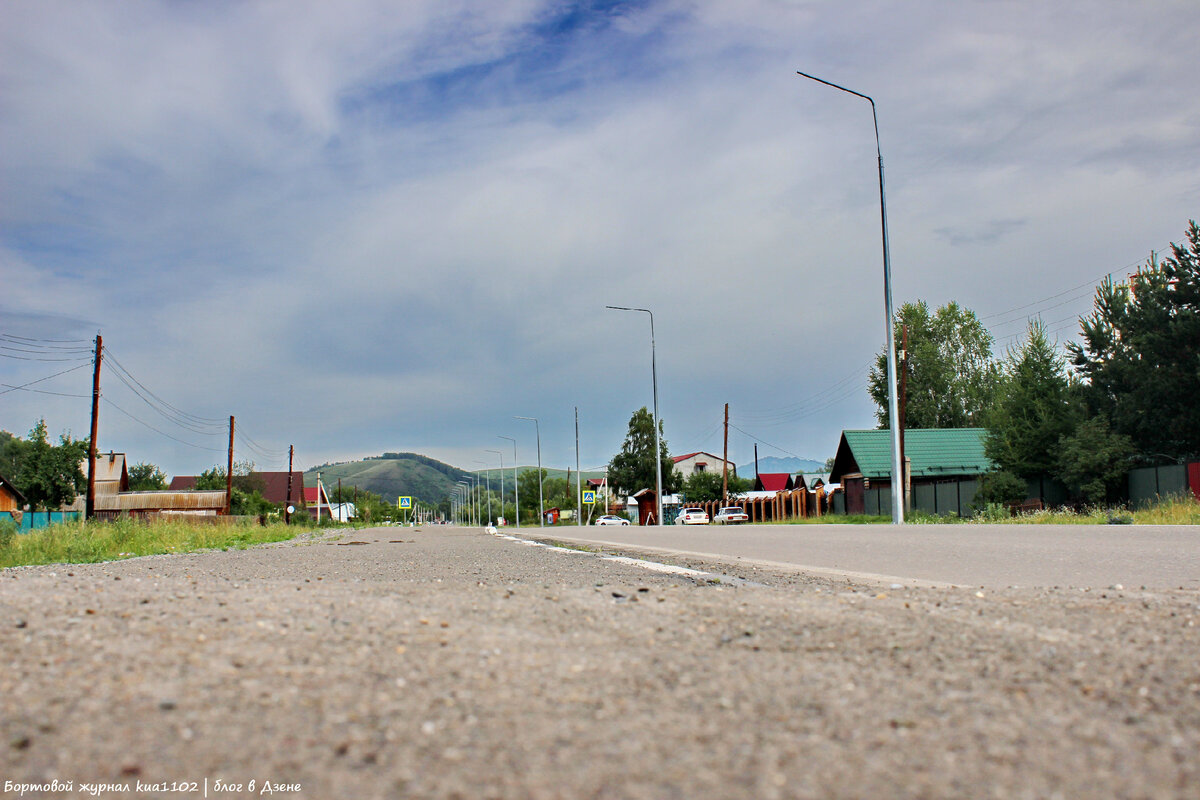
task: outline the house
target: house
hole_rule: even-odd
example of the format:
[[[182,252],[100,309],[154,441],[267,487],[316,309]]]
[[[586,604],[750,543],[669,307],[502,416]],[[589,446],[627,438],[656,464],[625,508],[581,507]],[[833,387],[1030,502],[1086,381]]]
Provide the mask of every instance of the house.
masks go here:
[[[729,473],[736,476],[736,466],[731,462],[727,462],[719,456],[704,452],[695,452],[684,455],[673,457],[674,464],[684,480],[698,473],[714,472],[721,475],[727,464]]]
[[[0,475],[0,515],[7,514],[19,524],[21,519],[24,507],[27,503],[26,499],[9,480]]]
[[[96,496],[107,495],[113,495],[129,490],[129,483],[126,454],[111,452],[107,453],[97,453],[95,463],[94,476]],[[88,473],[86,458],[81,464],[81,470],[86,477]]]
[[[251,472],[249,476],[235,476],[235,483],[241,482],[253,489],[257,489],[264,499],[279,506],[285,506],[288,502],[288,489],[289,473],[285,471],[274,471],[272,472]],[[291,474],[291,504],[297,508],[302,508],[305,504],[307,495],[304,484],[304,472],[294,470]],[[172,479],[169,488],[178,491],[188,491],[196,489],[197,476],[177,476]]]
[[[974,479],[994,468],[984,449],[986,428],[959,428],[954,429],[913,429],[905,431],[905,458],[915,506],[922,509],[924,495],[930,495],[933,513],[944,513],[947,508],[964,514],[974,494]],[[843,430],[829,480],[843,485],[847,513],[861,513],[866,491],[891,490],[891,432],[887,429]],[[940,497],[937,486],[954,484],[954,499]]]
[[[771,492],[790,491],[797,487],[789,473],[761,473],[756,476],[753,491],[760,492]]]

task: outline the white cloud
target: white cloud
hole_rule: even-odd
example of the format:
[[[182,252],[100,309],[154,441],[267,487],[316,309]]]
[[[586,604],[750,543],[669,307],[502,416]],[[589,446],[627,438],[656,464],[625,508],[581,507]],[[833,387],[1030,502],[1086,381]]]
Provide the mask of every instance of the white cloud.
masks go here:
[[[1196,196],[1200,109],[1188,82],[1200,63],[1173,6],[1050,6],[1032,2],[956,3],[918,9],[875,3],[643,3],[596,13],[581,26],[556,3],[429,3],[327,3],[17,5],[0,33],[0,178],[11,188],[0,200],[4,305],[46,336],[76,320],[99,326],[124,364],[167,400],[203,416],[244,418],[253,438],[274,451],[294,441],[309,462],[413,448],[458,455],[513,429],[512,414],[542,415],[545,452],[573,461],[572,406],[581,406],[586,462],[602,461],[619,446],[630,411],[649,401],[648,329],[641,317],[603,310],[605,304],[648,305],[655,310],[662,409],[676,449],[709,449],[724,401],[752,434],[805,456],[828,456],[841,428],[872,425],[870,401],[841,380],[872,359],[883,336],[876,147],[866,102],[795,76],[801,68],[876,97],[885,160],[896,301],[957,299],[983,314],[1015,307],[1088,280],[1181,236]],[[106,439],[173,471],[202,469],[211,458],[111,414]],[[45,398],[5,395],[4,426],[26,430]],[[66,401],[52,410],[77,431],[87,412]],[[735,434],[735,460],[746,461],[752,441]],[[32,374],[26,365],[0,364],[5,376]],[[1053,314],[1086,310],[1087,296]]]

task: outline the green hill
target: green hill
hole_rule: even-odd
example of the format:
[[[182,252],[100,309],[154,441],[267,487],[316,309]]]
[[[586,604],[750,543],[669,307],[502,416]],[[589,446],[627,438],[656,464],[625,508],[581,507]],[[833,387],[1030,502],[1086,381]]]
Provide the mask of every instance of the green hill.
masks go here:
[[[315,485],[316,474],[320,473],[327,490],[332,492],[340,478],[343,489],[357,487],[379,495],[388,503],[395,503],[400,496],[410,496],[425,503],[434,504],[451,495],[458,481],[466,479],[469,473],[434,459],[414,453],[386,453],[381,456],[358,461],[324,465],[309,470],[305,473],[306,485]]]

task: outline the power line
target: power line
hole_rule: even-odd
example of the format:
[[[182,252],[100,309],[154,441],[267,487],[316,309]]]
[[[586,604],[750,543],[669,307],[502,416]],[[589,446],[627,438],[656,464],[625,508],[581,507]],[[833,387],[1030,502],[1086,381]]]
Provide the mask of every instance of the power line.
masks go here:
[[[156,428],[120,407],[107,398],[102,398],[104,402],[111,406],[121,413],[149,429],[167,438],[182,444],[198,449],[221,453],[226,452],[226,448],[216,448],[200,445],[180,439]]]
[[[76,366],[48,376],[17,386],[6,384],[0,384],[7,387],[0,394],[5,394],[12,391],[25,389],[28,387],[51,379],[83,368],[89,364],[84,363]],[[90,395],[69,395],[65,394],[62,396],[79,397],[86,397]],[[50,394],[58,394],[56,393],[44,392]],[[28,390],[31,391],[40,391],[38,390]]]

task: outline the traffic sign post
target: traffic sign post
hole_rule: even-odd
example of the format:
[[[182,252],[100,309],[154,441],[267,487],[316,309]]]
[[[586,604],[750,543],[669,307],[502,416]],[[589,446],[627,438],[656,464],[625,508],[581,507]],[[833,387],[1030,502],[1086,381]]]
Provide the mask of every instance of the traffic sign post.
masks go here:
[[[582,501],[584,504],[591,505],[596,502],[596,492],[593,490],[586,490],[582,492]]]

